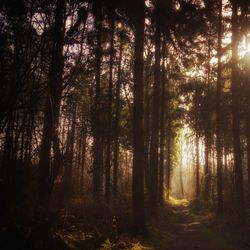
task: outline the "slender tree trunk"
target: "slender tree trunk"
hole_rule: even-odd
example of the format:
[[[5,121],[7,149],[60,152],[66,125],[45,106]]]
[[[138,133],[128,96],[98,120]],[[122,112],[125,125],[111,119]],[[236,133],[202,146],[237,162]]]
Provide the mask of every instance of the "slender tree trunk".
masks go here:
[[[250,93],[250,77],[248,76],[250,71],[250,64],[249,59],[248,60],[247,77],[246,90],[246,98],[247,102],[246,107],[247,110],[246,115],[246,128],[247,146],[247,162],[248,180],[248,201],[250,204],[250,97],[249,99]],[[248,59],[250,55],[248,52],[248,57],[247,57]]]
[[[200,164],[199,147],[199,137],[197,131],[195,137],[195,141],[196,159],[195,157],[196,161],[196,200],[199,200],[200,198]]]
[[[236,211],[239,218],[238,219],[243,222],[244,214],[244,199],[243,176],[243,172],[241,151],[240,128],[240,118],[239,114],[240,106],[240,99],[239,95],[240,91],[239,77],[238,58],[239,31],[239,27],[238,25],[239,21],[238,16],[239,4],[237,0],[233,0],[232,3],[233,8],[232,9],[232,59],[231,63],[232,67],[232,83],[231,87],[232,95],[232,108],[233,130],[233,135],[234,163],[235,185],[235,193],[236,198],[235,203],[236,207]]]
[[[109,201],[110,195],[110,179],[111,159],[111,146],[112,138],[111,140],[112,135],[111,133],[112,113],[112,109],[113,89],[113,74],[114,54],[114,30],[115,26],[114,13],[112,13],[111,22],[111,43],[110,52],[109,73],[109,80],[108,97],[108,101],[107,128],[107,143],[106,162],[105,177],[106,181],[105,186],[105,197],[106,201]]]
[[[66,181],[66,185],[68,196],[67,198],[69,199],[71,197],[73,189],[72,184],[73,186],[73,168],[74,152],[75,136],[76,118],[76,111],[77,107],[75,102],[72,106],[73,110],[72,111],[72,117],[71,124],[69,132],[69,136],[68,141],[69,139],[68,146],[69,146],[68,153],[66,169],[66,173],[65,177]]]
[[[48,95],[47,95],[44,113],[44,120],[42,137],[40,154],[39,165],[39,184],[38,182],[39,199],[38,203],[42,205],[48,205],[49,201],[50,193],[50,182],[51,150],[51,145],[54,135],[57,130],[59,113],[60,109],[61,94],[62,88],[62,77],[64,61],[63,58],[64,27],[64,18],[65,0],[57,0],[55,14],[55,21],[54,25],[52,41],[52,54],[51,61],[50,70],[48,78]]]
[[[208,201],[210,197],[211,190],[211,133],[211,105],[211,68],[210,64],[211,54],[211,42],[209,39],[208,44],[208,52],[207,73],[207,98],[206,103],[207,101],[206,112],[206,118],[207,122],[205,134],[205,155],[204,182],[204,199]]]
[[[171,126],[170,121],[168,118],[167,127],[167,141],[166,145],[167,157],[166,174],[166,199],[169,200],[170,196],[171,184],[170,186],[171,174],[171,142]],[[168,108],[168,104],[166,107]]]
[[[95,76],[95,96],[93,118],[94,116],[93,123],[93,135],[94,139],[93,144],[93,154],[94,158],[93,167],[93,194],[95,199],[99,201],[102,191],[102,177],[103,171],[102,166],[103,162],[101,162],[103,157],[103,153],[101,126],[100,128],[101,122],[100,118],[101,112],[100,114],[101,98],[101,83],[100,79],[101,71],[101,63],[102,51],[101,47],[102,27],[102,2],[103,1],[99,0],[95,2],[93,7],[95,15],[95,24],[97,31],[96,59]]]
[[[145,221],[144,198],[144,175],[143,177],[144,169],[144,150],[143,115],[143,62],[144,40],[144,30],[145,8],[145,4],[144,0],[139,0],[135,2],[135,7],[137,11],[137,14],[135,18],[135,43],[134,66],[134,90],[133,123],[133,166],[132,201],[133,227],[135,232],[139,232],[145,229]]]
[[[225,196],[224,194],[225,199],[224,199],[226,203],[228,201],[229,193],[229,181],[228,160],[228,149],[225,139],[225,135],[224,137],[224,163],[225,161],[223,174],[224,176],[224,188]]]
[[[222,168],[222,158],[223,154],[222,149],[222,123],[221,102],[221,95],[222,89],[221,85],[222,69],[221,61],[222,51],[222,44],[221,46],[222,40],[222,0],[220,0],[219,3],[219,13],[218,34],[218,49],[217,53],[218,53],[217,81],[216,102],[216,135],[217,167],[217,210],[219,214],[223,213],[223,199]]]
[[[247,51],[247,52],[245,56],[246,64],[246,77],[245,81],[246,95],[245,100],[246,98],[246,106],[245,110],[246,116],[245,115],[246,123],[246,129],[247,149],[247,168],[248,174],[247,197],[247,201],[249,205],[250,203],[250,97],[249,99],[250,93],[250,75],[249,77],[250,71],[250,59],[249,61],[250,55],[250,51]],[[249,16],[249,2],[248,4],[247,1],[242,3],[243,4],[242,8],[244,19],[244,27],[246,28],[246,32],[245,39],[246,39],[245,44],[246,48],[249,46],[250,40],[248,36],[250,30],[249,19],[248,14]]]
[[[159,108],[160,104],[160,88],[161,84],[160,77],[160,70],[161,46],[161,33],[160,28],[159,11],[159,7],[157,2],[156,11],[156,19],[155,42],[155,54],[154,77],[153,97],[152,118],[152,128],[151,132],[150,155],[150,183],[148,204],[149,210],[151,214],[155,213],[158,205],[158,173],[159,161],[158,163],[159,156],[158,152],[159,144],[159,122],[160,112]]]
[[[85,119],[82,123],[82,130],[83,130],[81,138],[82,142],[82,149],[80,163],[80,190],[84,190],[83,189],[85,182],[84,177],[85,173],[86,159],[87,142],[87,132],[86,123]]]
[[[184,193],[183,178],[183,150],[182,145],[181,143],[181,147],[180,152],[181,150],[180,159],[180,165],[179,174],[180,186],[182,198],[184,198]]]
[[[166,44],[164,40],[162,48],[162,68],[161,77],[162,75],[161,84],[161,108],[160,127],[160,150],[159,169],[159,203],[161,207],[163,205],[164,197],[163,189],[164,185],[164,152],[165,146],[164,148],[165,136],[165,125],[164,127],[165,119],[165,106],[166,102],[165,98],[165,94],[166,74],[165,64],[166,56]]]
[[[121,38],[119,52],[118,72],[116,88],[115,105],[115,113],[114,132],[114,160],[113,179],[113,194],[116,199],[117,195],[117,183],[118,185],[117,179],[119,163],[119,132],[120,112],[120,108],[121,110],[120,103],[121,81],[121,76],[122,70],[121,66],[123,51],[123,41],[121,36]]]
[[[149,77],[151,77],[147,75],[150,70],[148,66],[149,63],[151,66],[151,59],[150,57],[148,61],[147,59],[147,63],[144,71],[145,73],[145,79],[144,98],[145,102],[144,123],[144,137],[145,147],[144,145],[145,151],[145,164],[144,168],[145,176],[145,181],[146,191],[148,194],[149,190],[149,181],[150,183],[149,176],[149,155],[150,135],[150,92],[150,81]]]

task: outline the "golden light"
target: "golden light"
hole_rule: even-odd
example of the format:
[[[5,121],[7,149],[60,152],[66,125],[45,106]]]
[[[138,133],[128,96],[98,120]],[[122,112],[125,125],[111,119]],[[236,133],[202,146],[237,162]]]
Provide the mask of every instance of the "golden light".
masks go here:
[[[250,53],[250,34],[246,35],[245,35],[239,45],[238,50],[239,56],[240,58],[244,58],[246,55]]]

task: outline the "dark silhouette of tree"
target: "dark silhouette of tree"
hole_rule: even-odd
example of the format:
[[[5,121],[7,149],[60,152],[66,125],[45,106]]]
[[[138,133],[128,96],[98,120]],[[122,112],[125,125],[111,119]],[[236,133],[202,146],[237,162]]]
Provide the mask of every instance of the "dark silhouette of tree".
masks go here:
[[[143,60],[144,38],[144,26],[145,10],[144,1],[140,0],[135,3],[135,8],[139,10],[134,19],[135,33],[134,72],[134,94],[133,117],[133,174],[132,203],[133,223],[133,227],[135,231],[139,232],[145,230],[145,223],[144,200],[144,180],[143,176],[144,168],[143,170],[144,158],[144,146],[143,123]]]

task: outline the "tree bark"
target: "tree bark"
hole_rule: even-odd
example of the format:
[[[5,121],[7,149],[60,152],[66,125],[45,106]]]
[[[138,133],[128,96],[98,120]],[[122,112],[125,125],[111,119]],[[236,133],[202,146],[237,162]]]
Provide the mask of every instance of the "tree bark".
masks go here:
[[[107,120],[108,118],[107,125],[107,145],[106,160],[105,177],[106,181],[105,186],[105,195],[106,201],[109,201],[110,195],[110,179],[111,159],[111,148],[112,136],[111,132],[112,114],[112,109],[113,89],[113,74],[114,54],[114,30],[115,26],[114,13],[112,13],[111,19],[111,40],[109,69],[109,77],[108,98],[108,109]]]
[[[159,9],[160,7],[157,1],[156,6],[155,14],[156,18],[155,43],[155,54],[154,77],[153,98],[152,117],[152,121],[150,151],[150,183],[148,205],[149,211],[151,214],[155,213],[158,206],[158,186],[159,156],[158,152],[159,144],[159,121],[160,113],[159,109],[160,103],[160,84],[161,86],[160,77],[160,68],[161,50],[160,52],[161,38],[160,24],[159,13]]]
[[[133,117],[133,164],[132,197],[132,206],[133,224],[133,228],[135,232],[142,232],[145,228],[145,222],[144,199],[144,175],[143,177],[144,169],[144,145],[143,122],[143,62],[144,40],[144,27],[145,9],[145,5],[144,0],[139,0],[135,2],[135,7],[137,11],[137,15],[135,17],[135,42],[134,65],[134,94]]]
[[[208,201],[210,197],[211,193],[211,138],[212,134],[211,127],[211,67],[210,63],[211,57],[211,41],[209,37],[208,44],[208,52],[207,73],[207,91],[206,96],[207,94],[206,101],[206,117],[207,123],[205,133],[205,155],[204,182],[204,199]]]
[[[232,108],[233,130],[233,148],[234,160],[235,194],[236,198],[235,202],[236,208],[236,212],[238,216],[239,221],[243,222],[244,214],[244,198],[243,177],[242,156],[240,134],[240,119],[239,114],[240,106],[240,84],[238,83],[239,79],[238,56],[239,32],[239,27],[238,25],[239,21],[238,16],[239,4],[237,0],[233,0],[232,3],[232,46],[232,57],[231,64],[232,76],[231,74],[232,80],[231,88],[232,94]]]
[[[196,161],[196,177],[195,175],[196,179],[196,200],[199,200],[200,198],[200,164],[199,147],[199,137],[197,132],[196,131],[195,140],[195,141],[196,159],[195,157]]]
[[[95,98],[94,102],[93,123],[92,125],[93,129],[93,159],[94,157],[93,164],[93,192],[94,198],[98,201],[100,198],[102,191],[102,179],[103,171],[102,167],[103,163],[103,150],[102,141],[103,143],[102,137],[100,117],[101,113],[100,111],[101,103],[101,81],[100,77],[101,73],[101,64],[102,50],[101,46],[102,28],[102,0],[97,0],[94,4],[93,8],[95,16],[95,24],[97,31],[96,59],[95,76]]]
[[[122,70],[121,66],[123,51],[123,38],[121,37],[119,52],[118,72],[116,88],[115,99],[115,113],[114,132],[114,160],[113,179],[113,194],[116,199],[117,195],[117,186],[118,182],[117,179],[119,163],[119,132],[120,112],[120,108],[121,110],[120,103],[121,81],[121,76]]]
[[[223,214],[223,185],[222,180],[223,182],[222,175],[222,163],[223,165],[222,158],[223,154],[222,147],[222,121],[221,102],[222,82],[221,84],[222,70],[221,60],[222,52],[222,44],[221,46],[222,40],[222,0],[220,0],[219,3],[219,11],[218,32],[218,42],[217,55],[218,59],[217,74],[216,98],[216,147],[217,155],[216,153],[217,159],[217,210],[219,214]]]
[[[162,75],[161,84],[161,106],[160,125],[160,150],[159,169],[159,205],[161,206],[163,205],[164,197],[164,171],[165,167],[164,162],[165,149],[164,145],[165,141],[165,125],[164,127],[165,119],[165,106],[166,102],[165,98],[165,94],[166,76],[166,70],[165,66],[166,56],[166,45],[165,41],[163,41],[162,50],[162,68],[161,77]]]
[[[57,130],[58,124],[61,97],[62,87],[62,78],[64,62],[63,56],[64,34],[64,18],[65,0],[57,0],[55,14],[55,18],[52,41],[52,53],[49,76],[48,77],[48,93],[47,95],[44,113],[44,120],[42,137],[40,154],[39,165],[39,180],[38,185],[39,199],[38,204],[48,206],[50,194],[50,186],[51,146],[52,141],[55,134]]]

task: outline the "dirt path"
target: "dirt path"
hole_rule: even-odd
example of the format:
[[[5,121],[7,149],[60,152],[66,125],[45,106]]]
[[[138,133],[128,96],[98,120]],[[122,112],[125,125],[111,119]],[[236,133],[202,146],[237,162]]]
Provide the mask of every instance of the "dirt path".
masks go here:
[[[198,218],[192,215],[189,207],[184,205],[173,206],[173,211],[176,215],[178,219],[178,224],[175,232],[173,236],[173,239],[168,247],[169,250],[228,250],[233,250],[233,248],[225,242],[225,240],[217,233],[201,224]]]

